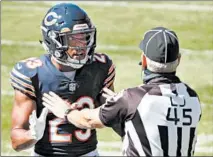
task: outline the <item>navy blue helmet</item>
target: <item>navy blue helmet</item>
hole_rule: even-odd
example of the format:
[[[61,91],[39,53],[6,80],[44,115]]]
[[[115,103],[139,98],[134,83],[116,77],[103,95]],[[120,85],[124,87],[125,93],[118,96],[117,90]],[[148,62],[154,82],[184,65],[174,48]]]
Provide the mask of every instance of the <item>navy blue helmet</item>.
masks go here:
[[[63,65],[70,66],[76,69],[81,68],[84,64],[91,63],[93,59],[94,50],[96,46],[96,28],[92,23],[86,12],[76,5],[71,3],[62,3],[56,5],[49,9],[44,18],[42,22],[41,28],[43,37],[42,45],[55,59],[59,63]],[[73,48],[77,52],[75,55],[81,56],[76,58],[69,55],[68,50]],[[84,52],[84,56],[82,57],[82,52]]]

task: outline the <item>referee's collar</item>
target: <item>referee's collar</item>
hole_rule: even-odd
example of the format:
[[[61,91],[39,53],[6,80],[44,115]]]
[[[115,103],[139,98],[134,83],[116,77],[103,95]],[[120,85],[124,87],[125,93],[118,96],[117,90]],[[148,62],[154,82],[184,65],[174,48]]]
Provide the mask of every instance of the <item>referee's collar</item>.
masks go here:
[[[145,84],[154,84],[169,83],[181,83],[180,79],[174,74],[176,73],[167,74],[151,73],[147,75],[145,75],[143,80]]]

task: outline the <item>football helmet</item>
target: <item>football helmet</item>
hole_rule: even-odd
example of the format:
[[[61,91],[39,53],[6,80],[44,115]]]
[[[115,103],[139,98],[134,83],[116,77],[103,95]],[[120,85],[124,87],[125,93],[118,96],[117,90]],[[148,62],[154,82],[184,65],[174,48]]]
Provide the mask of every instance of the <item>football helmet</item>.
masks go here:
[[[79,69],[85,64],[91,63],[93,60],[94,51],[96,46],[96,28],[92,23],[86,12],[76,5],[71,3],[60,3],[62,4],[57,4],[51,8],[49,10],[46,14],[42,21],[41,27],[43,38],[42,44],[45,50],[52,55],[57,62],[63,65],[72,67],[75,69]],[[74,55],[70,55],[69,50],[73,50],[75,51]]]

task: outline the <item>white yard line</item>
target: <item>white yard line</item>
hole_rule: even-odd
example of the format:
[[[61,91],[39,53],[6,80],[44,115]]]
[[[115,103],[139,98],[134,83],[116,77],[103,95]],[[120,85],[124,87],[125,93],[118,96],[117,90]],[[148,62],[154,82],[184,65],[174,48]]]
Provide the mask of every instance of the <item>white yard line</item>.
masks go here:
[[[197,146],[198,146],[202,145],[206,143],[213,142],[213,134],[211,135],[210,133],[209,135],[203,134],[199,134],[197,142]]]
[[[94,1],[70,1],[70,2],[81,5],[95,6],[102,7],[121,7],[138,8],[151,9],[168,10],[173,11],[171,10],[184,11],[199,11],[206,12],[213,11],[213,6],[211,5],[205,5],[187,4],[173,4],[168,2],[168,4],[160,4],[152,3],[148,4],[147,2],[141,2],[133,3],[125,2],[119,1],[121,2],[106,1],[102,2]],[[13,9],[32,10],[46,10],[49,8],[43,7],[36,7],[32,5],[32,7],[28,6],[27,7],[21,6],[6,6],[2,5],[2,9]],[[64,2],[68,2],[66,1],[55,1],[53,2],[49,1],[47,2],[43,2],[51,6],[57,3]],[[36,3],[37,2],[33,2],[31,3]],[[30,3],[28,2],[27,2],[28,4]]]
[[[139,50],[139,49],[138,45],[133,46],[129,46],[113,45],[98,45],[97,48],[99,50],[112,50],[129,51],[135,51]],[[27,46],[37,47],[41,47],[41,45],[38,40],[37,42],[35,41],[20,41],[6,40],[2,39],[1,42],[2,45],[6,45],[10,46],[14,45]],[[181,50],[180,48],[181,53],[183,52],[185,54],[200,53],[208,55],[209,54],[213,54],[213,50],[204,50],[200,51],[198,50],[194,50],[186,49],[182,48]]]
[[[27,46],[35,46],[36,47],[41,46],[41,45],[38,40],[37,42],[35,41],[20,41],[6,40],[2,39],[1,42],[2,45],[6,45],[10,46],[14,45]]]
[[[31,6],[24,7],[26,6],[6,6],[2,5],[1,7],[3,7],[0,9],[5,10],[5,9],[10,10],[15,10],[30,11],[45,11],[43,12],[48,11],[49,8],[47,7],[33,7],[33,4],[31,8]]]
[[[12,91],[9,91],[1,90],[1,96],[13,96],[14,95],[14,91],[10,90]]]
[[[199,147],[195,149],[195,152],[200,153],[211,153],[213,156],[213,147]]]

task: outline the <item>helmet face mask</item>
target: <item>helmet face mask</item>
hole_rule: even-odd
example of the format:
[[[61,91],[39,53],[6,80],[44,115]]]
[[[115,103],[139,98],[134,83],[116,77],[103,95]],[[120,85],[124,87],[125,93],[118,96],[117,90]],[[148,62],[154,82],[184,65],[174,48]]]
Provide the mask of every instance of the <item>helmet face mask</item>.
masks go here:
[[[42,44],[45,49],[51,54],[58,63],[66,66],[70,66],[75,69],[80,69],[83,65],[91,63],[93,59],[94,50],[96,46],[96,28],[92,24],[86,13],[76,5],[66,3],[62,3],[53,7],[50,9],[42,22],[42,26],[41,27],[44,40]]]
[[[61,57],[57,52],[59,51],[56,51],[55,55],[62,64],[74,67],[78,66],[79,67],[84,65],[85,64],[90,63],[89,61],[92,61],[92,57],[89,53],[92,48],[93,48],[94,38],[95,29],[91,29],[89,30],[68,32],[60,33],[58,39],[59,42],[63,44],[62,45],[60,48],[60,46],[56,49],[62,50],[65,54],[64,58],[59,58]]]

